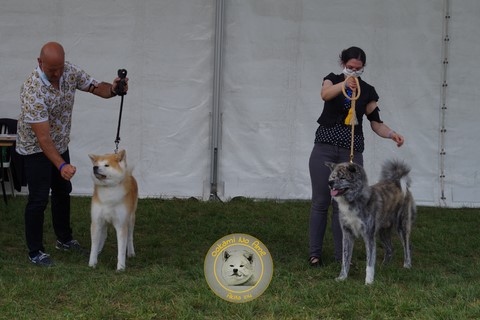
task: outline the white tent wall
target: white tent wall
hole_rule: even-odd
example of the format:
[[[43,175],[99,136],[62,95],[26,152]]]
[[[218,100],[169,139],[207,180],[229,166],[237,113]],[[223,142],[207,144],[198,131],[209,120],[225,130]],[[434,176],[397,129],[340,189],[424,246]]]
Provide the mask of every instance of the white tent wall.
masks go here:
[[[323,107],[319,94],[323,77],[330,72],[341,73],[341,68],[338,63],[340,51],[352,45],[361,46],[367,52],[367,64],[364,79],[376,86],[380,99],[381,118],[390,126],[405,136],[407,144],[399,149],[389,140],[382,139],[372,133],[366,120],[364,126],[367,147],[364,155],[365,165],[373,183],[385,158],[402,158],[412,165],[415,196],[420,203],[438,204],[438,162],[439,112],[442,60],[443,1],[364,1],[360,2],[346,1],[243,1],[227,1],[227,22],[226,36],[224,90],[222,98],[223,114],[223,142],[220,179],[224,180],[225,196],[246,195],[263,198],[308,198],[310,194],[308,161],[317,125],[316,121]]]
[[[311,193],[308,165],[318,118],[323,105],[319,95],[322,80],[330,71],[339,73],[338,56],[342,49],[355,44],[367,52],[367,66],[363,78],[374,85],[380,96],[381,118],[390,126],[405,136],[406,144],[401,148],[373,134],[366,120],[363,127],[366,134],[365,166],[371,182],[376,181],[382,162],[388,158],[401,158],[412,166],[414,197],[422,205],[480,206],[480,185],[476,163],[479,109],[476,104],[479,93],[474,87],[480,41],[478,32],[468,32],[480,26],[480,3],[475,0],[396,1],[392,0],[338,1],[297,0],[225,0],[222,83],[220,94],[221,125],[218,169],[219,195],[222,200],[237,196],[279,199],[308,199]],[[214,54],[215,0],[107,0],[103,1],[41,0],[34,7],[28,0],[5,0],[0,11],[0,72],[5,80],[0,88],[1,117],[17,117],[19,110],[19,87],[35,66],[40,47],[45,41],[60,41],[66,49],[67,59],[82,67],[98,80],[112,81],[118,68],[127,68],[132,90],[125,96],[119,147],[127,149],[129,163],[134,166],[142,197],[189,197],[208,198],[211,154],[210,147]],[[117,126],[120,98],[105,100],[87,94],[77,93],[70,150],[72,160],[79,170],[74,181],[74,194],[91,194],[90,164],[87,154],[113,152]],[[445,7],[449,9],[447,50],[446,99],[442,101]]]
[[[475,82],[480,66],[478,58],[480,51],[480,32],[471,32],[480,26],[480,2],[475,0],[451,1],[451,15],[449,39],[450,44],[447,79],[448,84],[446,104],[445,147],[446,156],[445,167],[445,200],[448,206],[473,206],[478,207],[480,203],[480,184],[479,147],[480,127],[478,123],[480,116],[480,91],[475,89]]]
[[[94,43],[101,43],[103,38],[108,42],[80,65],[86,67],[103,55],[110,67],[100,77],[109,82],[118,68],[126,68],[131,82],[131,91],[125,96],[120,135],[120,147],[127,150],[128,163],[135,167],[134,173],[138,181],[141,196],[155,196],[202,197],[203,182],[208,178],[209,152],[209,115],[211,104],[212,62],[212,43],[214,7],[211,1],[162,0],[158,1],[116,1],[109,3],[97,28],[110,30],[109,34],[98,37]],[[82,169],[76,182],[76,193],[91,193],[90,163],[85,154],[112,152],[116,133],[120,99],[111,100],[115,106],[107,107],[82,108],[82,112],[77,113],[74,133],[83,142],[79,149],[72,140],[72,148],[77,154],[77,163]],[[94,114],[100,120],[97,126],[93,125],[86,132],[84,123],[88,123]],[[87,95],[92,104],[98,106],[104,103],[97,98]],[[111,6],[116,7],[118,15],[105,14]],[[76,56],[81,57],[83,51],[79,47]]]
[[[214,4],[212,0],[110,1],[78,1],[72,0],[52,1],[42,0],[33,7],[28,0],[13,0],[2,4],[0,24],[3,44],[1,48],[2,62],[0,72],[9,71],[14,80],[9,82],[10,88],[6,92],[2,87],[2,113],[10,117],[17,117],[19,110],[19,87],[36,65],[36,59],[43,43],[47,41],[58,41],[63,44],[68,60],[80,66],[98,80],[111,82],[116,76],[119,68],[127,69],[131,89],[125,97],[122,118],[119,147],[127,150],[128,163],[134,167],[134,174],[138,180],[141,197],[187,197],[191,196],[202,197],[204,181],[209,179],[209,120],[211,108],[212,87]],[[72,161],[77,167],[78,171],[73,182],[74,194],[91,194],[93,189],[90,173],[91,163],[87,155],[91,153],[100,153],[114,152],[120,104],[120,98],[105,100],[89,94],[77,92],[74,110],[70,148]],[[7,61],[16,64],[17,69],[8,67]],[[7,38],[4,32],[6,26],[11,30]],[[11,53],[21,54],[21,58]]]

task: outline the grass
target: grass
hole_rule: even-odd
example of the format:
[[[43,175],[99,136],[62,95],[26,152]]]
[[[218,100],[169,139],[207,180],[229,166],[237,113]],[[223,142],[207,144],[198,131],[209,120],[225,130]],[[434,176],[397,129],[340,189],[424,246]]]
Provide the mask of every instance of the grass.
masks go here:
[[[45,223],[45,245],[57,265],[46,270],[28,263],[23,226],[23,212],[26,201],[25,197],[17,196],[9,201],[8,207],[0,203],[0,319],[476,319],[480,318],[480,274],[478,250],[480,243],[478,232],[480,218],[479,209],[452,209],[420,207],[413,235],[413,270],[402,269],[402,252],[397,238],[394,244],[397,250],[391,265],[385,267],[377,264],[375,283],[371,286],[364,286],[365,258],[363,244],[358,239],[354,252],[354,265],[346,282],[335,282],[340,266],[333,262],[332,234],[327,233],[325,244],[325,267],[316,270],[307,266],[309,201],[274,202],[243,199],[226,203],[189,200],[142,199],[139,203],[135,233],[136,257],[128,260],[126,272],[116,272],[116,243],[113,229],[109,230],[106,246],[100,256],[97,269],[87,267],[87,258],[54,249],[54,238],[48,210]],[[274,262],[274,274],[269,287],[261,296],[250,302],[239,304],[231,303],[219,298],[211,291],[204,278],[203,261],[209,249],[219,238],[232,233],[246,233],[261,240],[269,250]],[[75,238],[88,247],[90,242],[89,223],[89,198],[75,197],[72,201],[72,220]]]

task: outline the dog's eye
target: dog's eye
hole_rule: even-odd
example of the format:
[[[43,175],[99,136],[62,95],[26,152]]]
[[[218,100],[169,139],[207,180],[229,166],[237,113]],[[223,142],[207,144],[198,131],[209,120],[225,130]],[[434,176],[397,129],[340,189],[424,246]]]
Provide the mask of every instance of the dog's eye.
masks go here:
[[[106,163],[105,167],[109,167],[108,163],[107,165]]]
[[[244,267],[244,265],[240,265],[240,267]]]

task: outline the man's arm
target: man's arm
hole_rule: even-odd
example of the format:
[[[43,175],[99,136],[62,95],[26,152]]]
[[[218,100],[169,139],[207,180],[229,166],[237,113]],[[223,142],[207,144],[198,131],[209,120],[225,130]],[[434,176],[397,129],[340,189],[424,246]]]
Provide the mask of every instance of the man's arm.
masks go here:
[[[75,167],[69,164],[61,165],[66,163],[57,150],[51,138],[50,133],[50,126],[48,121],[44,122],[36,123],[31,123],[32,129],[36,136],[39,142],[40,147],[45,155],[53,164],[58,170],[62,165],[61,171],[61,175],[64,179],[69,180],[73,177],[76,171]]]
[[[113,84],[112,84],[105,82],[100,82],[97,86],[93,86],[93,84],[88,90],[88,91],[100,97],[105,98],[110,98],[116,96],[116,88],[118,84],[118,83],[121,79],[118,77],[114,79]],[[125,78],[125,84],[124,88],[125,90],[125,94],[128,90],[128,78]]]

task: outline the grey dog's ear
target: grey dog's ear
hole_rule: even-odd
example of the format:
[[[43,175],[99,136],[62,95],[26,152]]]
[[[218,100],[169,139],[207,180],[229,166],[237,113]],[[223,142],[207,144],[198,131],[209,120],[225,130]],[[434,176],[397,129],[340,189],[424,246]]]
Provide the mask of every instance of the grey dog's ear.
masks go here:
[[[324,164],[328,167],[333,171],[336,165],[335,163],[330,162],[326,161]]]
[[[355,164],[351,163],[350,163],[347,168],[350,172],[355,173],[357,170],[357,168]]]

